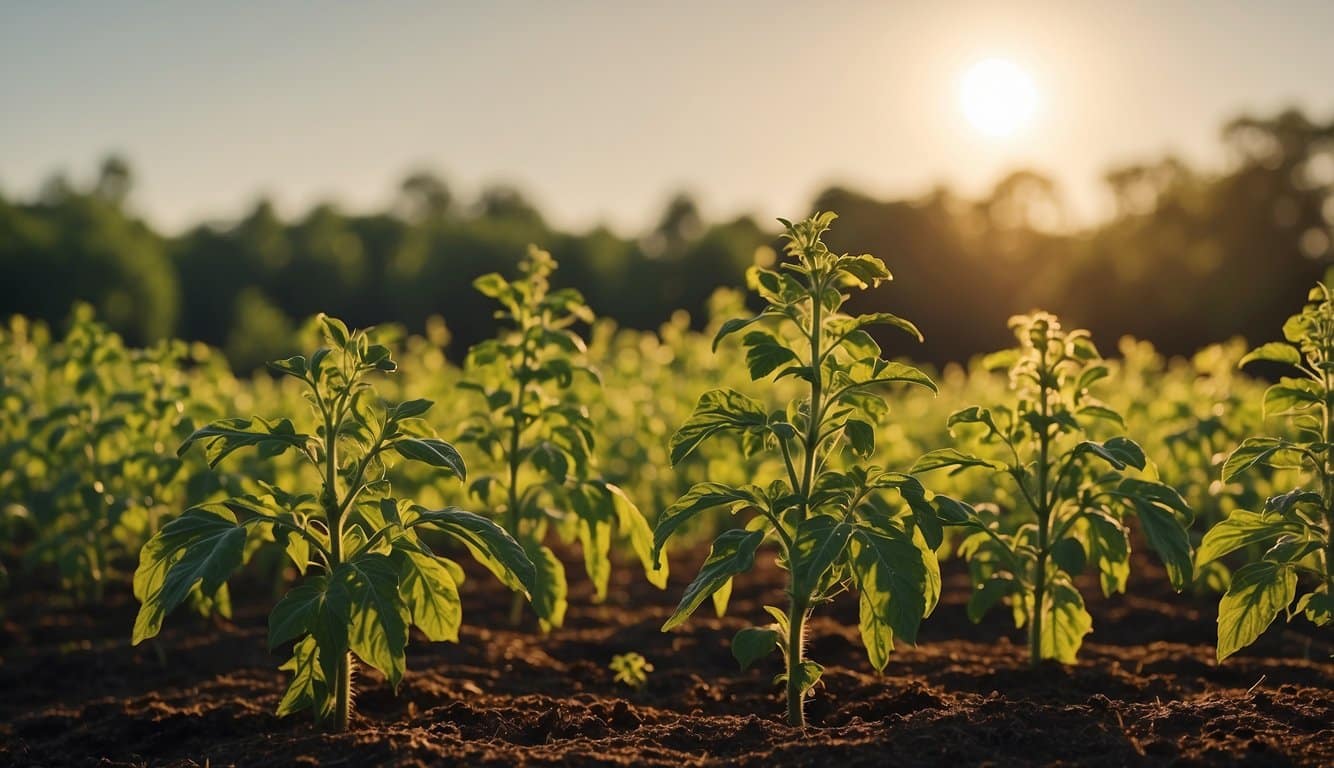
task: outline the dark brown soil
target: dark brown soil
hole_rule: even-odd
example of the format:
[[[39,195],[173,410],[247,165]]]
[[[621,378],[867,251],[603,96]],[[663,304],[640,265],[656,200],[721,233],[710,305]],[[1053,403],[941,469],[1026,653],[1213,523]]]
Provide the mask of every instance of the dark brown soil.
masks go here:
[[[237,597],[238,619],[214,624],[183,614],[171,616],[159,642],[128,647],[134,604],[127,594],[95,609],[60,608],[53,594],[12,594],[0,639],[0,763],[19,765],[396,765],[852,766],[857,765],[1334,765],[1334,667],[1329,643],[1292,627],[1275,628],[1252,649],[1220,666],[1213,661],[1213,601],[1171,594],[1160,571],[1140,560],[1128,596],[1092,601],[1096,624],[1077,666],[1027,669],[1022,639],[1000,611],[976,627],[965,618],[966,579],[951,567],[942,604],[924,626],[919,647],[900,647],[883,677],[870,671],[855,628],[855,602],[831,605],[813,621],[810,656],[827,667],[823,685],[807,709],[813,727],[802,733],[784,726],[779,691],[770,685],[778,657],[740,673],[729,653],[729,639],[746,621],[762,621],[761,602],[780,604],[781,572],[766,564],[737,589],[728,617],[718,621],[707,609],[674,634],[658,631],[701,553],[679,558],[670,590],[660,593],[622,568],[608,604],[588,605],[588,587],[570,569],[575,593],[566,627],[549,635],[504,629],[508,597],[480,575],[465,586],[465,626],[461,644],[429,644],[416,637],[409,647],[409,673],[396,697],[373,671],[360,679],[355,728],[338,736],[316,730],[304,715],[279,721],[272,713],[283,689],[282,656],[266,652],[264,617],[270,602],[262,590]],[[640,651],[656,668],[639,692],[614,683],[607,666],[614,653]]]

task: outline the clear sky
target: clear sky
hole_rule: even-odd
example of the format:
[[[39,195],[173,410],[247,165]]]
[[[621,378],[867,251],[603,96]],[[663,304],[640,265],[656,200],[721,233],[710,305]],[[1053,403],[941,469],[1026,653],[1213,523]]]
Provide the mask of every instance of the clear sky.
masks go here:
[[[0,2],[0,188],[10,195],[31,193],[54,171],[86,180],[109,150],[125,154],[138,176],[133,204],[155,223],[172,231],[200,219],[235,218],[264,193],[290,213],[328,197],[355,211],[385,204],[406,171],[435,169],[465,198],[489,181],[517,183],[557,224],[582,228],[602,221],[628,231],[651,222],[674,190],[693,191],[709,214],[800,215],[821,186],[839,180],[882,195],[916,195],[945,182],[967,193],[981,192],[1005,170],[1027,165],[1056,176],[1085,222],[1107,210],[1100,179],[1107,167],[1175,152],[1205,167],[1224,163],[1218,128],[1239,111],[1269,112],[1293,104],[1324,120],[1334,114],[1334,2],[950,2],[756,1],[383,3]],[[1037,97],[1031,120],[1009,137],[992,137],[969,122],[960,104],[961,83],[972,64],[1001,57],[1028,74]]]

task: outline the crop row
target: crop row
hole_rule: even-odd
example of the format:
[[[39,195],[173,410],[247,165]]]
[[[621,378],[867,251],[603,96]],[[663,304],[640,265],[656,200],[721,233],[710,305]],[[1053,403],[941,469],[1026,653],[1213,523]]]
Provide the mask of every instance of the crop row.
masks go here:
[[[1146,344],[1123,340],[1118,360],[1104,360],[1090,336],[1041,311],[1012,320],[1016,347],[934,374],[885,356],[871,328],[923,341],[912,322],[886,312],[850,313],[854,294],[892,278],[876,256],[832,253],[823,244],[831,213],[786,225],[785,255],[758,261],[748,276],[757,314],[734,292],[720,292],[704,334],[678,316],[654,334],[623,330],[597,320],[576,291],[551,286],[555,261],[534,247],[514,278],[486,274],[475,287],[496,302],[502,332],[470,349],[459,368],[444,358],[449,330],[437,321],[424,337],[406,337],[394,328],[355,330],[322,315],[307,326],[313,353],[272,362],[271,375],[237,379],[212,349],[177,341],[131,350],[80,307],[63,339],[17,317],[0,336],[0,499],[12,581],[52,571],[75,599],[94,603],[130,576],[141,607],[131,634],[135,644],[151,638],[178,607],[230,616],[229,576],[248,563],[288,589],[270,613],[269,645],[292,650],[280,715],[305,709],[339,729],[348,727],[355,664],[369,664],[398,686],[412,625],[431,641],[457,641],[462,620],[458,553],[467,553],[513,591],[512,623],[530,609],[544,632],[563,624],[569,580],[551,538],[577,543],[597,600],[605,598],[614,561],[631,559],[658,588],[668,584],[664,549],[673,538],[712,539],[709,553],[662,629],[671,631],[707,602],[725,612],[733,581],[766,550],[787,573],[784,605],[766,606],[767,621],[737,633],[732,651],[743,667],[773,652],[783,657],[788,720],[798,727],[823,668],[805,654],[810,613],[846,592],[857,596],[861,634],[871,665],[884,670],[897,639],[911,643],[941,597],[940,557],[961,557],[973,578],[967,613],[974,621],[1003,604],[1027,635],[1031,661],[1073,662],[1093,623],[1075,578],[1091,572],[1105,595],[1126,591],[1132,541],[1148,543],[1177,590],[1219,591],[1219,661],[1253,642],[1281,614],[1327,626],[1334,608],[1334,452],[1334,301],[1323,285],[1283,329],[1285,339],[1244,354],[1239,342],[1204,349],[1190,361],[1164,361]],[[1289,373],[1269,387],[1236,371],[1259,361]]]

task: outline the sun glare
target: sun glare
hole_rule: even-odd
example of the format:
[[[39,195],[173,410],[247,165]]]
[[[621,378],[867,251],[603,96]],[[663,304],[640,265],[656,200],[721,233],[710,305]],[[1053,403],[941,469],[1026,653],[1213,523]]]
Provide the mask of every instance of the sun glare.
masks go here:
[[[1029,123],[1036,109],[1038,97],[1037,90],[1032,80],[1026,72],[1008,60],[992,58],[978,62],[968,69],[962,79],[960,91],[960,104],[965,117],[974,128],[987,136],[1001,138],[1015,135]]]

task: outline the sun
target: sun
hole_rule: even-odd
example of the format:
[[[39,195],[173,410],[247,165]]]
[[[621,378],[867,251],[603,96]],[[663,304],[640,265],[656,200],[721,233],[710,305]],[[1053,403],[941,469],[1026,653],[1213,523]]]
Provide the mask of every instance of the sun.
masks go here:
[[[1010,61],[998,58],[989,58],[972,65],[962,77],[960,91],[960,104],[965,117],[974,128],[987,136],[1001,138],[1015,135],[1031,121],[1037,105],[1038,93],[1033,81],[1025,71]]]

